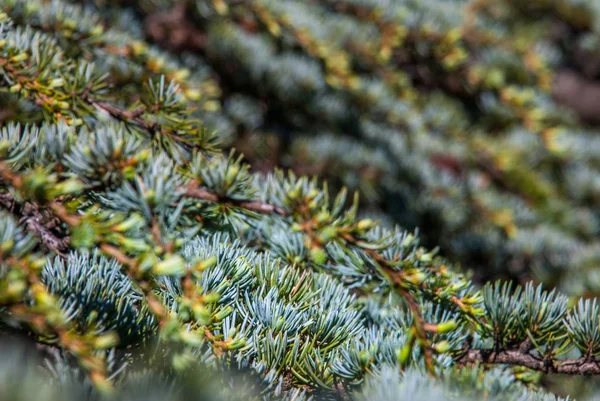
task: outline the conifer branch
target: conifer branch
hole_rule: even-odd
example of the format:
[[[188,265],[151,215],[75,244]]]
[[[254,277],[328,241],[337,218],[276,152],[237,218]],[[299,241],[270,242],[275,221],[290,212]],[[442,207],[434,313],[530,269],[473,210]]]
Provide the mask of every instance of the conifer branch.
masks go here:
[[[223,198],[219,197],[216,193],[211,192],[204,188],[198,186],[196,182],[193,181],[188,184],[180,188],[179,189],[183,196],[202,200],[214,203],[219,203],[225,205],[230,205],[261,214],[276,214],[284,216],[287,214],[285,210],[281,208],[271,204],[263,202],[248,200],[243,200]]]
[[[469,349],[455,359],[458,364],[465,365],[475,363],[481,363],[489,365],[507,365],[525,367],[533,370],[550,374],[580,375],[585,376],[600,375],[600,361],[593,358],[584,357],[572,360],[558,360],[550,358],[542,358],[529,353],[518,350],[501,350]]]

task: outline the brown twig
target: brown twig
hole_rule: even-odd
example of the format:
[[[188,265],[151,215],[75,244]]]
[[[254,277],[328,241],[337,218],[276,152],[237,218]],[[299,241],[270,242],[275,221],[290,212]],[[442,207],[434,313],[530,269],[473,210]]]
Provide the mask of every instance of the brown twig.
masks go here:
[[[18,223],[24,225],[28,231],[35,235],[42,246],[48,250],[57,254],[62,257],[66,257],[66,252],[69,250],[70,238],[67,234],[59,235],[56,231],[58,224],[55,217],[50,213],[34,203],[26,202],[22,204],[18,203],[10,193],[0,194],[0,207],[18,216]]]
[[[258,201],[242,200],[227,198],[221,198],[216,194],[200,187],[194,180],[188,184],[179,188],[183,195],[184,196],[203,200],[215,203],[221,203],[227,205],[227,204],[262,214],[272,214],[287,215],[286,211],[274,205],[267,203]]]
[[[501,364],[519,366],[525,367],[533,370],[551,374],[583,375],[585,376],[596,375],[600,375],[600,361],[595,360],[585,357],[574,360],[559,361],[551,359],[538,357],[527,352],[523,352],[519,350],[503,350],[497,351],[493,350],[469,349],[455,360],[458,364],[463,365],[471,363],[496,364]]]

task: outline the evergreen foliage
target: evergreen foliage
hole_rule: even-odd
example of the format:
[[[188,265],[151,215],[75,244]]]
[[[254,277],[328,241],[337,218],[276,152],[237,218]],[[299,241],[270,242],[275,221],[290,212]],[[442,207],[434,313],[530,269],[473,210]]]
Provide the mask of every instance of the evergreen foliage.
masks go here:
[[[552,253],[570,261],[593,257],[596,212],[593,201],[579,193],[564,196],[557,166],[594,172],[594,156],[588,132],[564,131],[565,140],[584,148],[573,163],[557,154],[553,135],[572,123],[538,90],[522,104],[511,104],[521,85],[547,83],[547,70],[540,60],[522,66],[528,52],[511,42],[502,58],[483,48],[487,36],[475,35],[471,45],[452,27],[459,24],[455,1],[421,11],[411,1],[385,12],[363,12],[378,3],[199,1],[191,6],[203,43],[186,43],[207,54],[178,56],[144,42],[137,16],[106,7],[102,12],[62,0],[0,0],[0,97],[4,108],[0,143],[0,395],[12,400],[57,399],[373,400],[416,399],[560,400],[540,385],[539,374],[600,375],[600,307],[596,300],[575,300],[541,285],[495,282],[479,287],[436,250],[421,245],[418,234],[361,215],[358,198],[343,188],[329,188],[321,179],[278,169],[265,175],[254,173],[237,152],[222,149],[239,131],[261,133],[275,128],[333,136],[294,136],[290,150],[303,158],[303,146],[316,149],[315,157],[332,158],[329,148],[341,153],[332,175],[366,166],[383,169],[348,184],[367,191],[367,202],[377,202],[384,189],[405,200],[406,214],[422,217],[434,210],[441,217],[423,230],[439,229],[446,242],[470,235],[495,263],[528,259],[532,267],[565,267]],[[438,66],[437,79],[469,82],[464,102],[488,102],[487,112],[471,117],[444,94],[422,96],[398,66],[426,62]],[[461,179],[437,170],[431,157],[443,150],[462,160],[480,155],[486,160],[470,160]],[[357,25],[374,37],[350,55],[345,48],[359,39]],[[489,220],[466,223],[456,212],[472,218],[475,204]],[[498,63],[501,77],[473,78],[490,71],[485,62]],[[136,3],[138,13],[154,9],[158,4]],[[402,48],[416,60],[397,61]],[[218,83],[213,72],[218,65],[226,78]],[[520,216],[514,222],[505,205],[513,206]],[[436,32],[426,18],[433,18],[444,33]],[[502,133],[494,131],[499,119],[504,122]],[[486,182],[490,169],[500,175]],[[353,141],[338,137],[347,130]]]
[[[175,51],[188,51],[202,60],[203,69],[218,85],[214,99],[222,109],[200,113],[207,126],[218,131],[226,144],[241,150],[257,170],[270,170],[274,165],[293,169],[299,174],[320,174],[333,186],[362,190],[364,208],[387,220],[411,230],[418,227],[425,244],[431,248],[440,246],[444,255],[474,271],[479,282],[500,276],[524,282],[532,278],[573,294],[596,293],[600,287],[594,268],[599,264],[598,170],[596,129],[578,122],[578,117],[595,122],[600,111],[593,106],[600,93],[593,81],[600,73],[596,48],[598,9],[593,1],[442,0],[436,1],[327,0],[243,1],[209,0],[178,2],[170,0],[136,0],[117,3],[130,5],[145,18],[145,32],[158,43]],[[583,79],[569,71],[580,71]]]

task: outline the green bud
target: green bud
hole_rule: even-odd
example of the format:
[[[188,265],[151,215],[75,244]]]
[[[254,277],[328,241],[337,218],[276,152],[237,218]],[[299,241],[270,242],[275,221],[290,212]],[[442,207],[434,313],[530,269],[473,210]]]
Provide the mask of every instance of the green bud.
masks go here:
[[[245,340],[241,339],[235,339],[237,340],[230,341],[228,344],[228,349],[232,350],[239,349],[245,346],[246,344]]]
[[[106,349],[114,347],[119,343],[119,338],[117,334],[113,332],[99,336],[95,339],[93,343],[94,348],[99,349]]]
[[[211,321],[211,315],[209,311],[204,305],[200,303],[195,303],[192,307],[193,312],[196,319],[197,320],[202,324],[209,324]]]
[[[320,265],[321,265],[325,263],[327,259],[327,255],[325,251],[323,249],[319,248],[312,248],[309,253],[310,254],[310,258],[315,264]]]
[[[285,323],[285,319],[284,318],[280,316],[275,324],[273,328],[276,331],[281,331]]]
[[[366,366],[368,364],[371,357],[370,353],[368,351],[364,350],[359,353],[359,360],[362,366]]]
[[[398,354],[398,362],[402,365],[406,364],[410,356],[412,348],[412,344],[408,343],[402,348]]]
[[[362,219],[364,220],[360,220],[357,224],[357,228],[362,231],[364,231],[372,229],[376,224],[372,219]]]
[[[181,256],[177,255],[173,255],[155,265],[152,270],[155,274],[159,275],[178,276],[185,274],[185,260]]]
[[[461,280],[461,281],[455,283],[450,286],[450,290],[452,290],[453,292],[457,292],[467,287],[467,283],[466,282]]]
[[[403,247],[407,247],[413,244],[415,238],[412,234],[408,234],[404,239],[401,244]]]
[[[133,228],[139,225],[139,224],[143,222],[143,218],[139,215],[132,215],[124,221],[114,226],[113,225],[113,230],[117,231],[118,232],[124,232]]]
[[[325,243],[326,243],[333,239],[337,237],[338,233],[337,232],[337,228],[332,226],[328,226],[322,230],[321,231],[318,237],[320,242]]]
[[[297,187],[292,190],[290,190],[287,194],[287,196],[291,199],[297,199],[300,195],[301,191],[299,187]]]
[[[23,52],[22,52],[10,58],[11,63],[12,62],[17,62],[15,63],[21,62],[27,59],[28,57],[27,53]]]
[[[51,80],[51,82],[49,83],[49,87],[52,88],[60,87],[64,85],[65,82],[63,78],[58,78]]]
[[[148,252],[151,248],[144,240],[124,237],[123,237],[118,240],[120,245],[128,250],[132,251],[141,252]]]
[[[21,297],[24,293],[26,291],[27,287],[26,283],[22,280],[15,280],[17,281],[12,281],[8,284],[7,291],[9,296],[17,298],[17,297]]]
[[[217,257],[213,255],[213,256],[210,257],[204,260],[196,265],[196,269],[199,271],[202,271],[208,268],[214,267],[217,263]]]
[[[173,356],[173,358],[172,363],[175,370],[179,371],[183,371],[189,368],[192,363],[194,362],[195,358],[189,354],[187,353],[183,353],[185,354],[177,354]]]
[[[210,293],[205,295],[204,295],[203,299],[205,303],[213,303],[217,302],[220,298],[220,295],[217,293]]]
[[[421,262],[426,263],[431,263],[431,262],[433,259],[433,255],[430,253],[426,253],[422,255],[421,255],[419,259]]]
[[[145,199],[150,203],[154,202],[156,195],[155,191],[153,189],[149,189],[146,193],[145,195]]]
[[[222,309],[217,313],[214,316],[217,321],[221,321],[231,314],[233,312],[233,308],[230,306],[226,306],[226,307]]]
[[[15,241],[12,239],[8,239],[0,244],[0,252],[1,250],[4,254],[5,253],[9,251],[14,247]]]
[[[53,194],[54,196],[58,196],[70,194],[77,193],[83,190],[83,185],[80,181],[70,179],[70,180],[65,181],[58,184],[54,187]]]
[[[428,276],[424,273],[419,271],[417,271],[413,273],[407,276],[406,275],[406,280],[411,283],[415,285],[417,285],[423,282],[427,277]]]
[[[231,339],[233,339],[236,335],[238,332],[238,331],[237,327],[233,327],[229,330],[228,334],[228,338]]]
[[[318,223],[323,223],[329,220],[330,218],[330,216],[328,212],[324,211],[321,211],[316,214],[315,219]]]
[[[451,348],[450,344],[449,342],[444,340],[438,343],[433,346],[434,350],[438,353],[444,353],[448,352]]]
[[[449,321],[437,324],[437,331],[440,333],[446,333],[454,330],[457,326],[457,324],[455,320],[449,320]]]
[[[104,31],[104,29],[102,25],[97,25],[90,30],[90,35],[93,36],[97,36],[101,35]]]
[[[96,231],[94,226],[88,222],[84,222],[71,230],[71,245],[76,248],[91,248],[96,242],[98,235]]]
[[[186,344],[193,346],[201,346],[203,343],[203,337],[199,335],[196,333],[183,329],[179,332],[180,340]]]
[[[232,185],[236,178],[239,172],[239,167],[235,165],[228,167],[228,169],[225,178],[225,184],[228,188]]]

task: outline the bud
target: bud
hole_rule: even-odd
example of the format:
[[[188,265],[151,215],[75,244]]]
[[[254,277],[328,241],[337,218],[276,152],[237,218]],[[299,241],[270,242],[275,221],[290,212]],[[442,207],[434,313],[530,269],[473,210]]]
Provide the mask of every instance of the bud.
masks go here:
[[[362,366],[366,366],[369,362],[371,358],[371,356],[369,352],[365,350],[364,350],[359,353],[359,360]]]
[[[245,340],[241,339],[234,339],[236,340],[229,341],[227,344],[228,349],[232,350],[239,349],[245,346],[246,344]]]
[[[177,255],[173,255],[155,265],[152,270],[154,274],[161,275],[179,276],[185,274],[185,260],[181,256]]]
[[[328,226],[322,230],[321,231],[318,237],[319,241],[323,243],[326,243],[338,236],[337,228],[332,226]]]
[[[188,78],[190,74],[190,70],[186,68],[185,68],[175,72],[173,75],[173,79],[177,81],[179,81],[184,80]]]
[[[209,324],[211,321],[211,315],[208,309],[201,303],[195,303],[192,307],[193,312],[196,319],[198,321],[202,324]]]
[[[412,284],[417,285],[423,282],[427,277],[425,273],[418,271],[406,276],[406,281],[407,281]]]
[[[53,195],[58,196],[76,193],[81,191],[84,188],[81,182],[72,179],[62,182],[58,184],[54,187]]]
[[[180,340],[186,344],[193,346],[201,346],[203,342],[203,337],[199,335],[196,333],[183,329],[182,329],[179,334]]]
[[[451,348],[450,343],[447,341],[441,341],[433,346],[434,350],[438,353],[444,353],[448,352]]]
[[[90,31],[90,35],[93,36],[100,36],[104,31],[104,29],[102,25],[95,25]]]
[[[71,230],[71,245],[76,248],[91,248],[95,243],[97,239],[98,235],[93,225],[87,222],[84,222]]]
[[[186,353],[182,354],[177,354],[173,356],[172,364],[175,370],[180,371],[187,370],[194,361],[196,359],[190,355]]]
[[[27,287],[26,283],[22,280],[16,280],[10,282],[7,287],[7,292],[10,297],[17,298],[22,296],[25,292],[27,288]]]
[[[219,111],[221,107],[220,106],[219,102],[215,101],[208,101],[203,104],[203,109],[206,111],[212,112]]]
[[[185,96],[189,99],[193,101],[197,101],[200,100],[202,96],[202,92],[200,90],[191,88],[189,88],[184,91]]]
[[[133,215],[129,217],[129,218],[122,222],[114,226],[113,225],[113,230],[119,232],[124,232],[128,230],[133,228],[140,223],[144,221],[143,220],[140,215]]]
[[[233,312],[233,308],[230,306],[226,306],[226,307],[222,309],[217,313],[214,316],[217,321],[220,321],[224,319],[228,316]]]
[[[426,263],[431,263],[432,259],[433,259],[433,255],[430,253],[426,253],[422,255],[421,255],[419,259],[421,262]]]
[[[54,88],[63,86],[65,83],[64,79],[62,78],[57,78],[50,81],[49,86],[50,88]]]
[[[446,333],[455,329],[456,329],[457,325],[456,321],[454,320],[449,320],[449,321],[437,324],[437,332],[440,333]]]
[[[195,266],[198,271],[202,271],[208,268],[210,268],[216,265],[217,263],[217,257],[213,255],[213,256],[210,257],[200,262]]]
[[[217,293],[210,293],[203,296],[203,301],[206,303],[214,303],[218,301],[220,297],[221,296]]]
[[[4,253],[9,251],[14,247],[15,241],[12,239],[8,239],[0,244],[0,251],[2,251]]]
[[[225,178],[225,183],[227,187],[231,186],[235,180],[239,172],[239,167],[235,165],[228,167]]]
[[[114,347],[119,343],[119,338],[117,334],[113,332],[111,332],[98,337],[94,339],[93,344],[94,348],[99,349],[106,349]]]
[[[403,247],[407,247],[413,244],[415,238],[412,234],[408,234],[404,239],[401,244]]]
[[[319,223],[323,223],[329,220],[330,216],[328,212],[324,211],[319,211],[315,217],[315,220]]]
[[[315,247],[310,250],[310,258],[315,264],[320,265],[325,263],[327,259],[327,255],[325,251],[321,248]]]
[[[371,219],[362,219],[364,220],[360,220],[357,224],[357,228],[362,231],[366,231],[371,229],[377,224]]]
[[[10,58],[10,61],[13,62],[17,63],[20,62],[25,61],[28,57],[27,53],[23,52],[22,52]]]
[[[403,365],[407,362],[409,358],[411,353],[412,345],[409,343],[402,348],[398,354],[398,362],[402,365]]]

